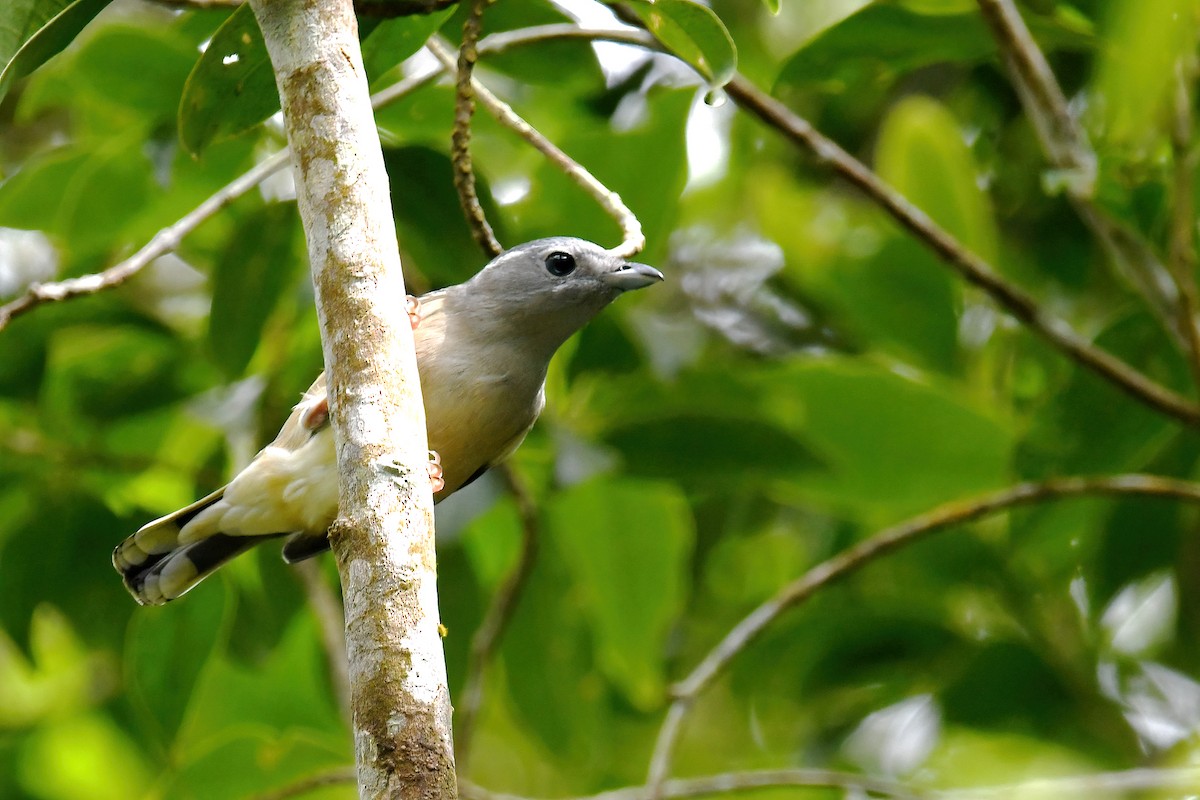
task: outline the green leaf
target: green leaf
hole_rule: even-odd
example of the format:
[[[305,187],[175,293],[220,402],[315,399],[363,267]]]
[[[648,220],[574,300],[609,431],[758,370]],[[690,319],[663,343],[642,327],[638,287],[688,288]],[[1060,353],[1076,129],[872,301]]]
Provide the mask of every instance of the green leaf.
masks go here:
[[[242,374],[258,346],[264,326],[281,297],[298,273],[302,260],[293,250],[297,220],[294,205],[273,204],[253,213],[242,222],[229,240],[230,245],[216,265],[212,276],[213,294],[209,325],[208,342],[218,364],[229,377],[238,377]]]
[[[64,233],[55,223],[57,213],[67,192],[77,173],[89,160],[89,154],[73,148],[65,148],[50,151],[28,161],[22,170],[0,185],[0,226],[43,231],[58,235]]]
[[[879,368],[839,359],[825,359],[797,366],[780,375],[803,402],[805,438],[822,457],[827,469],[805,482],[802,492],[815,499],[823,499],[873,525],[884,524],[951,499],[1001,486],[1007,477],[1014,435],[1006,424],[971,407],[957,393]]]
[[[0,625],[24,648],[35,607],[47,603],[54,605],[70,619],[79,622],[78,634],[92,645],[101,644],[115,651],[124,633],[126,621],[137,607],[122,586],[119,576],[113,571],[106,553],[133,530],[75,484],[75,471],[61,469],[56,478],[62,485],[37,487],[36,511],[19,530],[13,531],[0,548]]]
[[[14,80],[29,74],[67,46],[79,33],[112,0],[79,0],[69,3],[58,0],[9,0],[0,11],[0,60],[5,64],[0,71],[0,101],[5,97]]]
[[[161,744],[164,751],[169,751],[192,699],[193,690],[219,638],[226,607],[226,592],[214,592],[190,594],[187,602],[175,604],[168,608],[149,608],[138,610],[129,628],[125,658],[126,679],[130,700],[153,727],[153,739]]]
[[[58,229],[73,251],[81,253],[90,253],[109,249],[123,241],[124,234],[145,202],[160,191],[153,181],[152,167],[141,142],[132,138],[125,141],[119,141],[93,154],[76,172],[64,192],[58,212]]]
[[[89,36],[73,59],[73,71],[82,85],[95,94],[139,112],[157,124],[173,118],[195,51],[181,35],[168,28],[155,28],[123,24],[110,24],[99,29],[95,35]],[[119,93],[114,93],[114,86],[122,87]]]
[[[881,176],[965,245],[990,262],[995,263],[998,253],[998,236],[989,199],[979,184],[980,173],[965,142],[960,125],[947,108],[930,97],[910,96],[897,103],[882,124],[876,149],[876,168]]]
[[[763,0],[764,4],[772,15],[778,15],[782,8],[782,0]]]
[[[657,707],[664,698],[663,658],[666,635],[682,609],[687,581],[687,564],[694,536],[692,516],[685,500],[677,490],[665,484],[594,481],[571,489],[554,498],[547,511],[549,536],[555,539],[582,595],[602,671],[636,707],[646,711]]]
[[[1112,5],[1111,18],[1105,26],[1105,42],[1095,87],[1110,138],[1118,140],[1142,137],[1160,125],[1161,112],[1171,95],[1176,65],[1180,58],[1195,52],[1197,20],[1195,3],[1190,0],[1145,0],[1137,4],[1119,3]]]
[[[186,149],[197,156],[213,140],[234,136],[259,124],[280,109],[273,68],[251,7],[247,4],[238,7],[218,30],[188,76],[178,108],[179,138]]]
[[[440,29],[447,19],[454,14],[455,5],[430,14],[409,15],[381,21],[362,41],[362,53],[368,80],[374,80],[421,49],[429,38]]]
[[[711,9],[690,0],[638,0],[630,6],[654,36],[670,51],[697,70],[708,82],[712,88],[719,88],[730,81],[737,70],[737,52],[732,38],[723,23]]]
[[[962,13],[943,13],[960,9],[959,3],[937,10],[893,0],[870,4],[832,26],[802,46],[780,72],[779,83],[800,87],[818,85],[832,92],[851,92],[868,82],[909,73],[922,67],[945,62],[971,63],[990,58],[995,52],[994,41],[978,12],[972,8]],[[1028,23],[1043,47],[1080,49],[1092,44],[1089,32],[1066,25],[1060,18],[1049,24],[1040,17],[1030,17]]]

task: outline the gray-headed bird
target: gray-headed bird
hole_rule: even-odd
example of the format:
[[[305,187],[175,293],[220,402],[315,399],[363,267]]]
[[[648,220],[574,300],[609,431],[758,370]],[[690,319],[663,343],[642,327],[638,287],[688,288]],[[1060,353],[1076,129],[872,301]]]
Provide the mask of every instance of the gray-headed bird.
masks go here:
[[[424,295],[410,309],[430,447],[437,455],[434,502],[444,499],[511,454],[521,443],[544,407],[544,384],[550,360],[557,348],[623,292],[646,287],[664,278],[654,267],[628,262],[585,240],[558,237],[533,241],[502,253],[466,282]],[[338,480],[325,379],[322,373],[295,408],[274,441],[262,450],[228,485],[189,506],[145,525],[115,548],[112,561],[134,598],[141,604],[159,605],[182,595],[225,562],[266,539],[284,536],[283,558],[291,564],[328,549],[326,533],[338,513]]]

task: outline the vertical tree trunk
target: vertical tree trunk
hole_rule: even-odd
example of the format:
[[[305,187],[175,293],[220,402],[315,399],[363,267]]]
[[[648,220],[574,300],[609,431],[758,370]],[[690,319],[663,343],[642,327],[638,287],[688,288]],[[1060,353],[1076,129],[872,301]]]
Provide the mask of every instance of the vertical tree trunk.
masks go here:
[[[453,798],[456,794],[448,692],[438,622],[431,490],[426,470],[427,448],[424,414],[382,154],[371,110],[351,0],[251,0],[274,66],[291,149],[299,208],[305,229],[321,327],[340,480],[340,517],[330,534],[343,585],[358,781],[363,798]]]

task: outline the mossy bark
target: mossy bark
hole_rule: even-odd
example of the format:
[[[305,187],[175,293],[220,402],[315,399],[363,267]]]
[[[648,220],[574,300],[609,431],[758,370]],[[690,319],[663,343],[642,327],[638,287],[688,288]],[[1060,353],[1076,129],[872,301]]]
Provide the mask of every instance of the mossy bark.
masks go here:
[[[425,421],[386,176],[358,43],[356,22],[351,0],[251,0],[275,69],[290,146],[300,212],[305,228],[323,340],[340,479],[340,518],[329,533],[343,584],[359,793],[364,798],[454,798],[456,790],[444,657],[439,636],[431,491],[425,466],[427,457]]]

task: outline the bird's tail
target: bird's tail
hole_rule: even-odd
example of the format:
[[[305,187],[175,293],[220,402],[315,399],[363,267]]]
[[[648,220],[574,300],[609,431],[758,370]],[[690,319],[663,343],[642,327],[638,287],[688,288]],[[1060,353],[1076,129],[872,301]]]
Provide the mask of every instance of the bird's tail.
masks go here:
[[[220,500],[223,494],[221,489],[183,509],[147,524],[116,547],[112,557],[113,565],[122,576],[124,584],[140,605],[161,605],[184,594],[224,563],[262,541],[262,537],[231,536],[223,533],[211,534],[197,541],[181,545],[179,539],[181,529],[199,513]]]

